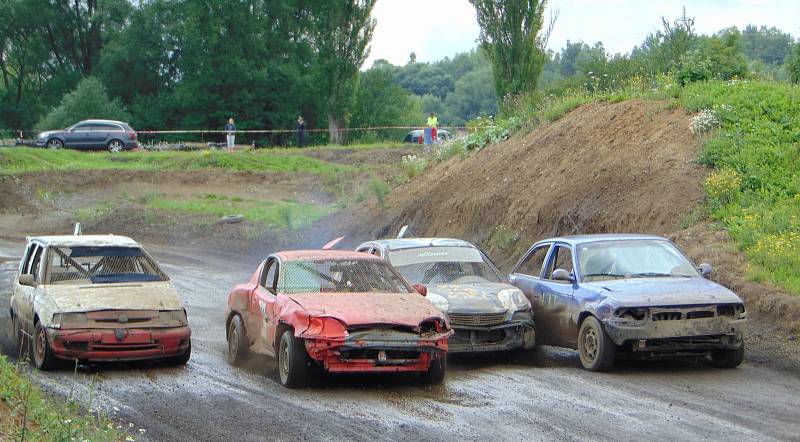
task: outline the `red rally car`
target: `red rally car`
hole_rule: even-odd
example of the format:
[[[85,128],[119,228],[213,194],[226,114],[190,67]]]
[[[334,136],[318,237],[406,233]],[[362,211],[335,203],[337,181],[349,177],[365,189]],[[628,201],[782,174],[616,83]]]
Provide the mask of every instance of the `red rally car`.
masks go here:
[[[411,287],[395,269],[377,257],[364,253],[345,251],[316,250],[279,252],[269,256],[257,269],[248,282],[236,285],[229,294],[225,317],[229,361],[237,365],[251,350],[277,358],[281,385],[292,388],[304,386],[310,365],[315,364],[330,372],[419,372],[428,382],[441,382],[445,376],[447,343],[452,331],[444,315],[431,303],[424,298],[425,288],[420,286]]]

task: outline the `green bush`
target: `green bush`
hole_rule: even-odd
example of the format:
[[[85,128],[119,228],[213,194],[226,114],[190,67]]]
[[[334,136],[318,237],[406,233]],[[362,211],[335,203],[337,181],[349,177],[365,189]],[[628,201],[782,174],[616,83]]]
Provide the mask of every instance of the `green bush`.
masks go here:
[[[377,177],[372,177],[369,183],[369,187],[375,196],[377,202],[380,207],[385,207],[385,199],[388,194],[390,190],[389,185],[384,181]]]
[[[125,108],[118,99],[110,99],[103,84],[98,79],[91,77],[86,77],[78,85],[75,90],[66,94],[59,105],[53,109],[37,123],[35,129],[39,131],[61,129],[85,119],[107,119],[128,121],[130,116]]]

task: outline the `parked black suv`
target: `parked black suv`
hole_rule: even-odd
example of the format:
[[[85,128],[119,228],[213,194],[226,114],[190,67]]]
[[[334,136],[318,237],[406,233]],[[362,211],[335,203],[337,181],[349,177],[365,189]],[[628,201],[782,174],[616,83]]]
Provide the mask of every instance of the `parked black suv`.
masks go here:
[[[63,130],[48,131],[38,134],[36,142],[37,146],[53,149],[67,148],[82,149],[106,149],[112,152],[117,152],[138,147],[137,135],[131,126],[124,122],[109,120],[83,120]]]

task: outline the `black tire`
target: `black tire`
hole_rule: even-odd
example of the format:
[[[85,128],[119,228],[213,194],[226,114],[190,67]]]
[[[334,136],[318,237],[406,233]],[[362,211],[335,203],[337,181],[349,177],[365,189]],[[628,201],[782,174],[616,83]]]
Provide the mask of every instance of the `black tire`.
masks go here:
[[[291,330],[286,330],[281,337],[278,354],[278,367],[280,383],[287,388],[300,388],[306,385],[307,380],[308,366],[309,358],[302,340],[294,337]]]
[[[243,322],[240,316],[237,313],[230,321],[226,335],[227,335],[228,346],[227,357],[229,363],[233,365],[238,365],[245,359],[249,352],[249,342]]]
[[[714,351],[711,354],[712,363],[716,366],[722,368],[737,368],[742,362],[744,357],[745,349],[744,342],[741,342],[739,348],[733,349],[725,349]]]
[[[31,340],[31,350],[32,356],[31,361],[35,367],[43,371],[48,371],[58,367],[60,361],[53,355],[47,336],[46,328],[42,326],[40,322],[36,322],[33,338]]]
[[[187,364],[191,356],[191,340],[186,350],[180,355],[171,357],[166,359],[166,364],[172,366],[183,366]]]
[[[107,143],[107,148],[109,152],[114,153],[118,153],[124,151],[125,147],[123,142],[114,138]]]
[[[613,366],[616,353],[616,346],[605,331],[600,322],[593,316],[588,316],[581,324],[578,336],[578,347],[581,363],[585,369],[592,371],[608,371]]]
[[[56,150],[61,149],[65,146],[61,140],[57,139],[54,138],[47,141],[46,146],[49,149]]]
[[[439,384],[443,382],[446,376],[447,364],[447,359],[445,355],[439,358],[432,360],[428,369],[422,376],[423,381],[429,384]]]

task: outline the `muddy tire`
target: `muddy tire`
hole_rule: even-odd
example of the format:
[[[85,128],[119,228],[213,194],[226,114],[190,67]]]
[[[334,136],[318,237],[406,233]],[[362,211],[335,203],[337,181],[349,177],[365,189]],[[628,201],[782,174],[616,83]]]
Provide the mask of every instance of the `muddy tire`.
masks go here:
[[[46,371],[54,369],[58,367],[60,361],[53,355],[47,336],[46,328],[42,326],[40,322],[37,322],[35,328],[31,344],[31,350],[32,356],[31,360],[34,366],[42,371]]]
[[[233,365],[239,365],[246,357],[249,352],[249,346],[248,339],[244,325],[241,317],[237,313],[231,320],[228,327],[227,335],[228,345],[227,358],[229,363]]]
[[[447,359],[445,355],[443,357],[433,360],[430,365],[428,369],[422,376],[423,381],[429,384],[439,384],[443,382],[445,378],[446,374],[447,366]]]
[[[122,141],[115,139],[113,139],[107,143],[107,148],[109,152],[114,153],[118,153],[123,151],[125,147]]]
[[[616,353],[616,346],[605,331],[600,322],[593,316],[588,316],[581,324],[578,336],[578,347],[581,363],[584,368],[591,371],[608,371],[613,366]]]
[[[64,145],[62,141],[58,139],[51,139],[47,141],[46,146],[49,149],[53,150],[57,150],[61,149],[65,146]]]
[[[743,341],[739,347],[740,348],[732,349],[724,349],[715,351],[711,353],[711,360],[714,365],[721,368],[736,368],[742,363],[745,351],[745,346]]]
[[[300,388],[306,385],[309,359],[302,340],[294,337],[292,330],[286,330],[281,337],[278,354],[278,367],[280,383],[287,388]]]
[[[187,364],[190,359],[191,355],[191,342],[190,340],[189,345],[183,354],[176,356],[171,357],[166,359],[166,364],[170,366],[183,366]]]

